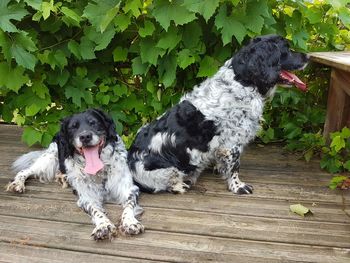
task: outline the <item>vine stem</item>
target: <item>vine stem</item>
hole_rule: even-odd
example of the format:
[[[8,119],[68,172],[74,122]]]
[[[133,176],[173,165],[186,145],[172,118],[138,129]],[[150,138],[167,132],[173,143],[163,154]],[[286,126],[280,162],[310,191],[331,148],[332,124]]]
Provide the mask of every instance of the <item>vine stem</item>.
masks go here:
[[[42,48],[38,50],[39,52],[44,50],[53,48],[54,47],[62,44],[71,40],[75,39],[82,31],[82,29],[80,29],[74,36],[68,39],[65,39],[59,42],[49,46],[45,47]]]

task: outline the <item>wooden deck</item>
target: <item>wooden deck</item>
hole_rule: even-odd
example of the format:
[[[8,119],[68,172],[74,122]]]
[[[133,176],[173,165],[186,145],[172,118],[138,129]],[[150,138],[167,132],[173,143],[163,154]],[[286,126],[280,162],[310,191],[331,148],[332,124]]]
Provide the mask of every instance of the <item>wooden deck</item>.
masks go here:
[[[34,180],[28,181],[26,193],[19,195],[0,191],[0,262],[182,262],[311,262],[350,262],[350,191],[332,191],[327,188],[331,176],[321,171],[316,162],[306,163],[297,160],[297,156],[284,153],[280,147],[274,146],[261,147],[252,145],[246,152],[242,160],[241,179],[255,186],[254,195],[244,196],[234,196],[227,191],[224,182],[219,178],[209,173],[201,177],[195,188],[184,195],[160,194],[155,195],[143,194],[140,201],[145,210],[142,221],[146,228],[146,233],[135,237],[120,236],[111,242],[95,242],[89,237],[93,228],[88,216],[77,207],[71,189],[62,189],[56,184],[43,184]],[[13,176],[9,168],[11,162],[19,155],[29,150],[20,140],[20,128],[1,125],[0,130],[0,184],[2,189]],[[303,218],[290,212],[289,205],[300,203],[310,208],[315,215]],[[121,207],[110,204],[106,206],[111,219],[117,222]]]

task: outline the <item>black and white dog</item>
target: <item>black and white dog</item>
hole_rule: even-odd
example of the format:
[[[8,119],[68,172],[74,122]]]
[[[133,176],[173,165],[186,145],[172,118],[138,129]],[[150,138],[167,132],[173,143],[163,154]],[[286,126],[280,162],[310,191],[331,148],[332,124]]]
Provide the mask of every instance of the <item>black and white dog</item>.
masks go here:
[[[151,192],[167,191],[177,193],[182,193],[195,183],[201,172],[210,165],[215,165],[218,171],[227,181],[228,189],[236,194],[249,194],[253,192],[253,187],[241,181],[238,176],[240,165],[240,158],[244,146],[253,140],[260,126],[265,101],[274,94],[276,84],[294,85],[302,90],[306,90],[306,86],[299,78],[289,71],[303,69],[307,64],[308,56],[291,50],[286,39],[276,35],[269,35],[255,38],[222,66],[216,74],[195,87],[193,91],[183,96],[180,102],[156,120],[140,129],[133,144],[128,152],[128,163],[132,172],[135,182],[146,191]]]
[[[92,219],[95,226],[92,235],[95,240],[110,239],[117,234],[117,228],[107,217],[103,207],[104,201],[115,201],[124,205],[119,228],[123,232],[129,234],[138,234],[144,231],[144,226],[135,218],[142,213],[142,209],[138,204],[139,188],[133,184],[132,176],[127,164],[127,152],[121,138],[116,134],[114,121],[100,110],[92,109],[67,117],[61,121],[61,129],[47,149],[40,151],[33,151],[22,156],[14,162],[13,167],[17,173],[13,181],[6,186],[8,191],[23,193],[25,189],[25,181],[32,176],[38,177],[42,181],[53,181],[59,172],[64,175],[65,179],[77,193],[78,199],[77,203]]]

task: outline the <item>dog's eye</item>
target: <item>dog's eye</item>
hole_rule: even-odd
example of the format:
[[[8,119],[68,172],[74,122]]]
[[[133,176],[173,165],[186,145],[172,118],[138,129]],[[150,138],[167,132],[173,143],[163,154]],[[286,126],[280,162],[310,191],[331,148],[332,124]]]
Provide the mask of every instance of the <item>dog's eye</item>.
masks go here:
[[[94,120],[89,120],[89,123],[91,126],[96,125],[96,121]]]
[[[79,122],[76,121],[72,123],[70,127],[70,128],[75,129],[77,129],[79,126]]]

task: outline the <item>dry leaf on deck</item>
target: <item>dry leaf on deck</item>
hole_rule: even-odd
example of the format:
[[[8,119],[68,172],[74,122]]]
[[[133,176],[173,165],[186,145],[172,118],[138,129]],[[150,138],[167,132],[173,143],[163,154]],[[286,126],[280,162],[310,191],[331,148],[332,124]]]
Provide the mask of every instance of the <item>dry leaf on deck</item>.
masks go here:
[[[345,179],[340,185],[337,186],[337,187],[343,190],[350,189],[350,178]]]
[[[292,212],[297,214],[303,217],[306,215],[312,215],[313,213],[312,214],[311,210],[300,204],[293,204],[295,205],[290,205],[290,209]]]

